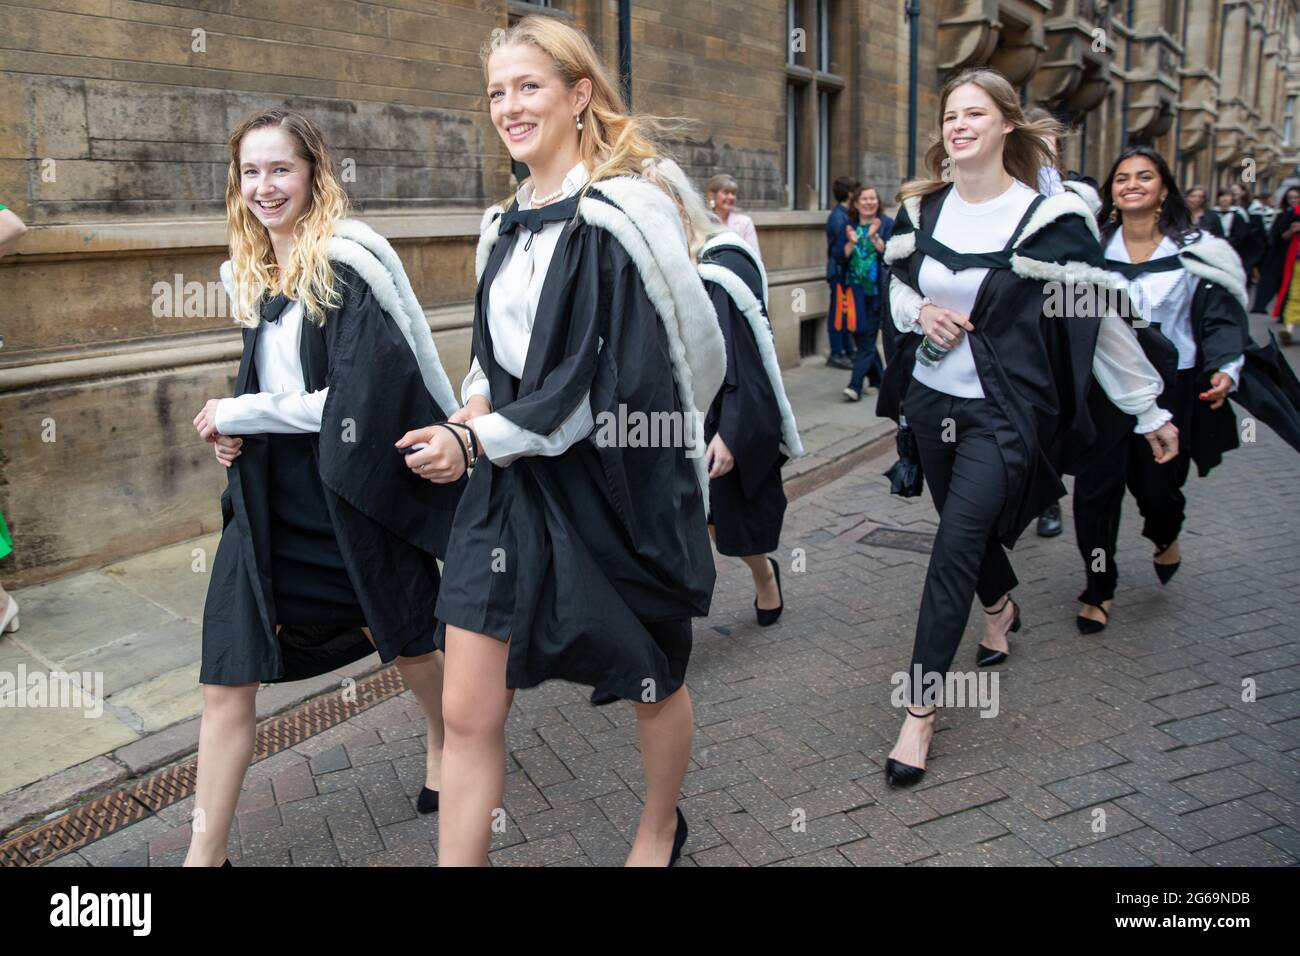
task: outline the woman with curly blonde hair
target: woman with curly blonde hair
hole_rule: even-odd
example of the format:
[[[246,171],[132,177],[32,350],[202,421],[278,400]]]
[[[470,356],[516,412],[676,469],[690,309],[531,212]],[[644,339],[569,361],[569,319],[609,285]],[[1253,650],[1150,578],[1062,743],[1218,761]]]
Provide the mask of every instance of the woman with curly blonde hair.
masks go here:
[[[663,125],[629,114],[585,34],[551,18],[529,17],[494,35],[484,51],[487,107],[509,154],[532,172],[507,207],[486,210],[478,252],[472,363],[451,428],[422,429],[403,440],[430,444],[410,459],[411,468],[433,465],[435,482],[460,475],[465,442],[477,459],[453,528],[456,552],[448,566],[437,608],[446,655],[444,779],[438,850],[440,865],[482,865],[503,800],[506,721],[515,690],[558,677],[635,705],[647,794],[627,864],[664,866],[679,857],[687,826],[676,804],[692,748],[692,708],[684,680],[691,647],[691,619],[708,613],[715,576],[706,525],[708,475],[705,467],[702,419],[721,383],[726,359],[717,319],[691,262],[677,206],[649,179],[659,154],[653,136]]]
[[[322,133],[306,116],[291,110],[269,109],[248,118],[232,133],[226,198],[231,257],[221,270],[236,321],[243,327],[244,348],[232,397],[208,400],[193,422],[228,471],[228,487],[221,501],[224,522],[204,610],[200,680],[204,692],[193,837],[185,865],[226,866],[226,844],[242,781],[253,754],[257,686],[324,674],[377,651],[384,662],[394,661],[426,712],[428,731],[427,779],[416,808],[427,813],[437,808],[441,753],[441,668],[433,640],[440,557],[445,557],[450,526],[463,481],[439,486],[413,479],[394,441],[416,424],[443,419],[456,405],[422,310],[392,247],[362,222],[347,218],[348,200],[333,171]]]

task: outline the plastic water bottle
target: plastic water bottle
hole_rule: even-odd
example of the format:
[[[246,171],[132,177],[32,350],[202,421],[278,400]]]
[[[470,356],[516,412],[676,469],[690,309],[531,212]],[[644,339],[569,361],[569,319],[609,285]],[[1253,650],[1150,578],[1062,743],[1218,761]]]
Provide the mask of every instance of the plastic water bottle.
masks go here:
[[[950,350],[937,345],[926,335],[916,350],[916,362],[932,369],[945,357],[949,354]]]

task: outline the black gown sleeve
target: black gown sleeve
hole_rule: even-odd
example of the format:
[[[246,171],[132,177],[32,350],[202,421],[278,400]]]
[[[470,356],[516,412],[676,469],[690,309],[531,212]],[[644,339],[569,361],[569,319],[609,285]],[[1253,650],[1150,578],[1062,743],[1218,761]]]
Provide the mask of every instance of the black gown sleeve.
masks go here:
[[[321,480],[329,490],[388,531],[427,552],[445,558],[452,517],[466,478],[440,486],[412,475],[395,443],[406,432],[447,418],[427,391],[413,352],[393,319],[385,312],[366,283],[351,268],[335,264],[344,302],[337,308],[327,311],[324,329],[328,354],[327,399],[323,410],[319,443]]]
[[[1216,283],[1198,277],[1198,282],[1204,286],[1202,300],[1205,306],[1193,318],[1197,325],[1196,334],[1200,347],[1199,375],[1206,380],[1216,372],[1240,358],[1250,342],[1247,316],[1238,302],[1227,289]]]
[[[715,399],[706,422],[706,436],[718,433],[730,450],[746,497],[753,497],[780,455],[781,423],[778,405],[749,322],[725,290],[715,283],[706,282],[725,342],[727,363],[723,385]]]

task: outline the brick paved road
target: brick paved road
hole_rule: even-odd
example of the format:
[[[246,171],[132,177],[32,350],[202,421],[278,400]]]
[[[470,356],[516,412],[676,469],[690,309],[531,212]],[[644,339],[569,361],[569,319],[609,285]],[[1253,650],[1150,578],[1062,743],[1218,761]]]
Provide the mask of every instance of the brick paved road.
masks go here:
[[[685,865],[1041,864],[1286,865],[1300,859],[1300,585],[1300,458],[1263,429],[1258,442],[1236,452],[1208,479],[1191,479],[1182,569],[1168,588],[1158,586],[1130,499],[1121,535],[1121,587],[1112,626],[1100,637],[1080,638],[1072,624],[1081,583],[1072,530],[1049,542],[1028,534],[1014,554],[1025,623],[1001,672],[1000,714],[983,720],[974,709],[949,709],[942,715],[924,785],[904,793],[887,790],[881,770],[900,718],[889,704],[891,675],[907,665],[926,555],[859,543],[875,527],[933,531],[930,500],[890,498],[880,458],[792,505],[783,544],[806,550],[807,572],[784,574],[787,609],[779,625],[762,631],[754,624],[748,575],[738,562],[723,559],[712,617],[698,624],[689,681],[698,729],[681,807],[692,824]],[[230,856],[239,865],[422,865],[434,863],[438,821],[414,813],[424,765],[423,719],[408,693],[252,767],[233,836]],[[508,729],[507,832],[495,838],[493,864],[617,865],[624,859],[636,823],[642,786],[633,716],[627,704],[593,710],[582,687],[555,683],[518,695]],[[184,856],[191,798],[51,865],[178,865]],[[979,623],[974,616],[956,666],[971,667]],[[1242,702],[1242,683],[1256,681],[1257,700]]]

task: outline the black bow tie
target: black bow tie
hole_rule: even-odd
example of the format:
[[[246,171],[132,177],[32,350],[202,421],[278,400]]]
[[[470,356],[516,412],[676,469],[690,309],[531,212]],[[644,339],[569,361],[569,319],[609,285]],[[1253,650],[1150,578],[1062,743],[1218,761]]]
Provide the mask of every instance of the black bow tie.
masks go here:
[[[573,217],[577,210],[578,196],[574,196],[534,209],[521,209],[517,206],[504,213],[499,224],[499,236],[505,236],[517,226],[522,226],[534,234],[539,233],[545,223],[566,220]]]
[[[260,308],[260,313],[262,321],[273,324],[278,323],[292,301],[289,297],[283,294],[279,294],[273,297],[264,296]]]
[[[1109,259],[1104,260],[1105,269],[1121,273],[1126,279],[1133,280],[1144,274],[1164,272],[1184,268],[1179,254],[1150,259],[1138,263],[1123,262],[1119,260]]]

